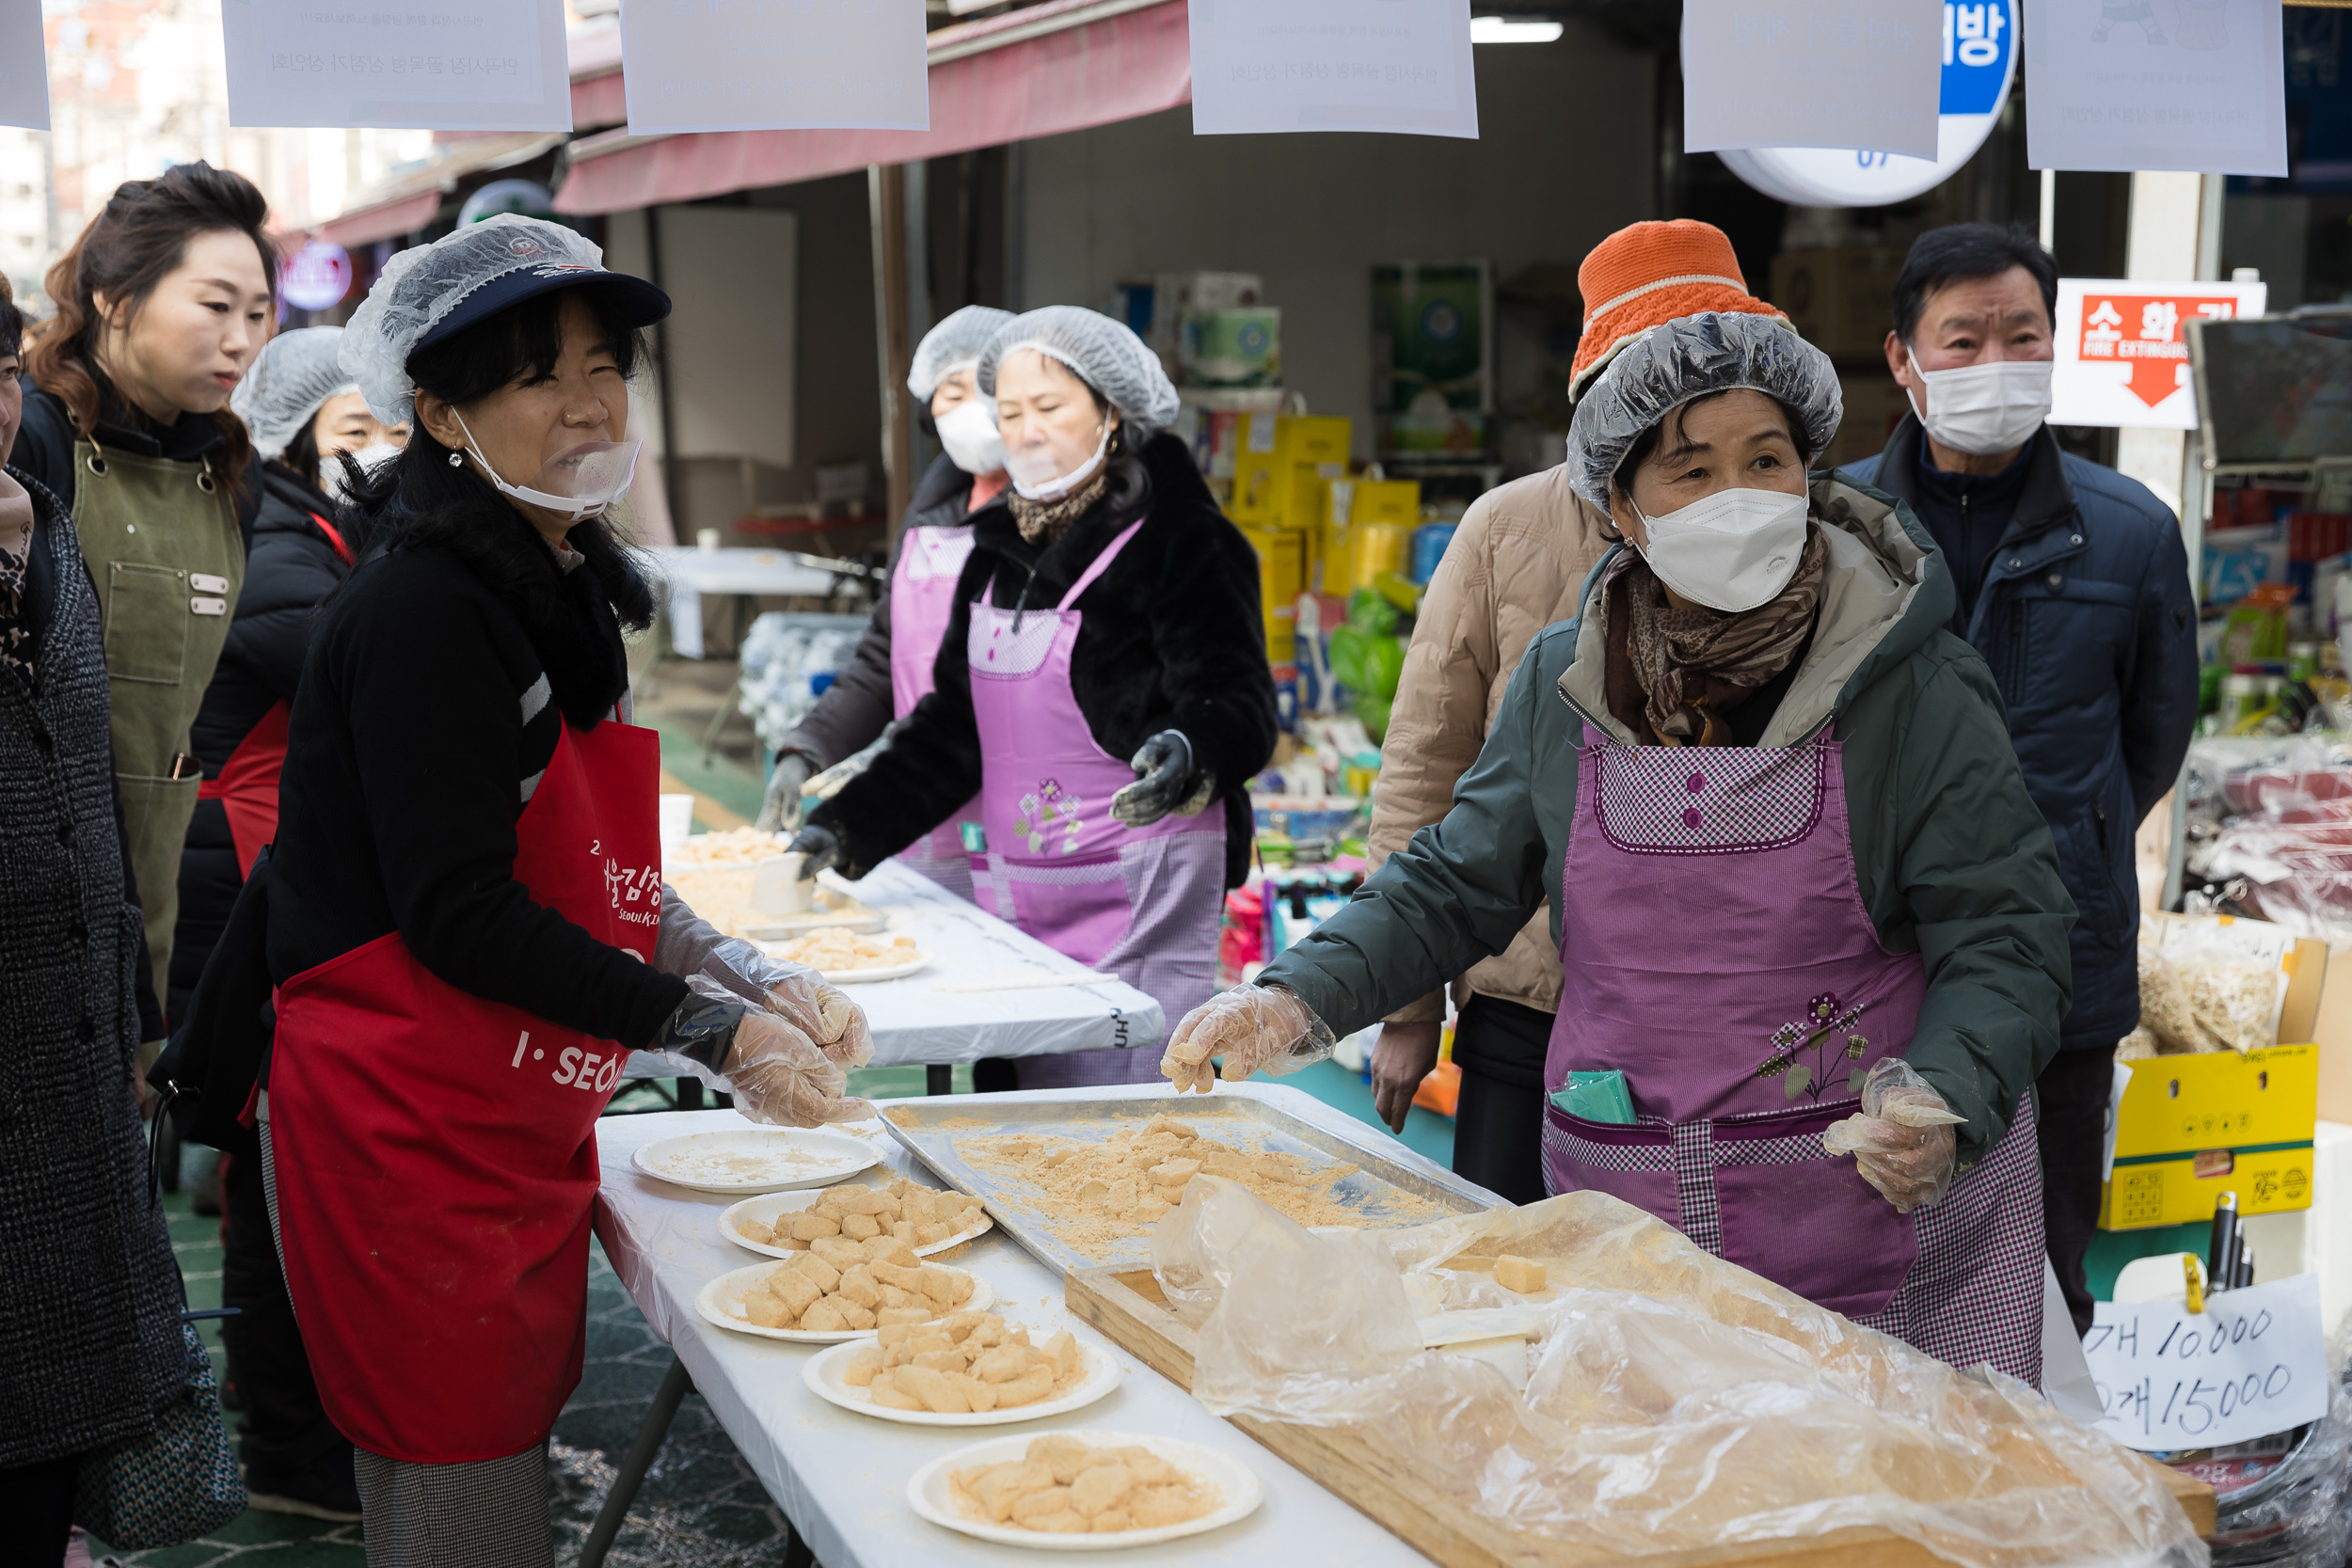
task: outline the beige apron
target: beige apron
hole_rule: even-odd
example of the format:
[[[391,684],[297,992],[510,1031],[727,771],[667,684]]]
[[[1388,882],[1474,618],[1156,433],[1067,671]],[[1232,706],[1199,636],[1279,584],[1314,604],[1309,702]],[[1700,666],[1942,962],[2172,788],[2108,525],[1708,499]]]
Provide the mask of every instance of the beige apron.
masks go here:
[[[201,781],[191,765],[186,778],[170,778],[174,757],[190,750],[190,730],[221,652],[246,565],[234,499],[206,461],[197,464],[104,451],[87,437],[76,441],[73,521],[101,600],[104,651],[110,682],[114,757],[133,868],[139,890],[158,1003],[166,996],[177,910],[179,863]]]

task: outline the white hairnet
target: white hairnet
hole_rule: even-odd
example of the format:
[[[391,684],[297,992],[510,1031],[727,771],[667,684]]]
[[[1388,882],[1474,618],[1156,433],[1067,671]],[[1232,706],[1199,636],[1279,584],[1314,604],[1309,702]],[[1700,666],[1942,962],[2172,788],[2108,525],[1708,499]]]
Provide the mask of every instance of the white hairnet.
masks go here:
[[[317,325],[279,334],[265,343],[252,366],[231,393],[230,407],[248,427],[256,452],[265,460],[278,458],[327,400],[355,387],[355,381],[338,363],[338,346],[343,328]]]
[[[930,328],[916,346],[908,376],[908,389],[918,400],[927,404],[948,373],[960,368],[976,365],[996,331],[1016,318],[1010,311],[972,304],[953,312]]]
[[[1653,327],[1620,351],[1577,403],[1567,438],[1565,460],[1572,487],[1597,507],[1608,508],[1610,482],[1635,440],[1676,408],[1701,395],[1736,388],[1758,389],[1788,406],[1802,423],[1802,436],[1811,457],[1825,451],[1842,419],[1842,396],[1832,360],[1781,320],[1758,315],[1708,311],[1677,318]]]
[[[982,392],[994,395],[997,369],[1011,353],[1031,348],[1060,361],[1118,409],[1139,441],[1171,425],[1179,409],[1179,398],[1158,357],[1128,326],[1104,314],[1080,307],[1051,306],[1023,313],[999,328],[980,355],[977,380]]]
[[[485,285],[516,273],[536,270],[543,277],[554,273],[603,272],[600,247],[561,224],[503,213],[454,231],[437,242],[400,252],[389,260],[349,322],[341,344],[341,364],[347,377],[358,384],[374,416],[387,424],[407,423],[412,417],[414,386],[405,367],[408,359],[429,333]]]

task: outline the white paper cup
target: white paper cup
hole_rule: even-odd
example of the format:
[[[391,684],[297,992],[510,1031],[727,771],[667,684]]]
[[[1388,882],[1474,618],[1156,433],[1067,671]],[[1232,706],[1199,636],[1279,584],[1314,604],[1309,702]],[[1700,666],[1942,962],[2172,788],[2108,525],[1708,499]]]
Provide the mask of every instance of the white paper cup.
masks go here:
[[[808,912],[812,908],[813,881],[802,879],[800,874],[804,855],[787,851],[756,863],[752,895],[752,905],[763,914],[781,915]]]
[[[707,554],[717,554],[722,547],[723,534],[719,529],[705,528],[697,531],[696,539],[699,551]]]
[[[690,835],[695,797],[690,793],[664,793],[659,796],[659,829],[660,844],[665,854],[678,847]]]

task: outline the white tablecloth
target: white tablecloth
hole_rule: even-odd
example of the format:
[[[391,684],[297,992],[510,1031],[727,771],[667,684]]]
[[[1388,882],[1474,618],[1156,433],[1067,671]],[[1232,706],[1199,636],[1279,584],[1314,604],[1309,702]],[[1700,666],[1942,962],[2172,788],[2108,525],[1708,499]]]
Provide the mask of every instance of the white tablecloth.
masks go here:
[[[941,990],[944,985],[996,982],[1022,976],[1085,974],[1086,968],[893,860],[852,885],[858,898],[889,917],[892,929],[911,935],[933,961],[926,968],[903,978],[844,988],[866,1010],[875,1041],[874,1065],[946,1064],[1125,1047],[1158,1053],[1170,1026],[1156,1000],[1121,981],[962,992]],[[665,1057],[636,1052],[626,1073],[635,1077],[676,1076],[680,1069]]]
[[[731,1111],[613,1117],[597,1127],[603,1177],[596,1229],[613,1268],[657,1334],[670,1343],[739,1451],[826,1568],[910,1568],[916,1564],[984,1564],[995,1568],[1038,1568],[1039,1554],[979,1542],[921,1520],[904,1503],[904,1483],[913,1471],[940,1455],[986,1437],[1092,1428],[1181,1438],[1213,1448],[1248,1465],[1265,1482],[1267,1498],[1250,1518],[1221,1530],[1160,1546],[1085,1556],[1110,1568],[1168,1564],[1344,1565],[1364,1568],[1424,1564],[1422,1555],[1082,1323],[1067,1323],[1083,1338],[1110,1348],[1124,1374],[1120,1389],[1086,1409],[1029,1423],[971,1429],[913,1427],[860,1416],[818,1400],[802,1382],[802,1367],[820,1349],[728,1332],[705,1323],[691,1307],[695,1291],[716,1275],[757,1262],[761,1256],[721,1240],[714,1220],[731,1200],[659,1182],[635,1171],[629,1157],[643,1144],[686,1132],[746,1125]],[[1060,1276],[995,1230],[954,1260],[989,1279],[1002,1313],[1040,1330],[1064,1326]],[[891,1168],[937,1185],[884,1130],[863,1123]]]
[[[801,563],[783,551],[747,547],[730,547],[709,552],[691,547],[654,547],[644,551],[656,562],[670,585],[668,610],[673,651],[681,657],[699,659],[705,656],[701,598],[705,594],[823,596],[829,594],[837,579],[834,573]]]

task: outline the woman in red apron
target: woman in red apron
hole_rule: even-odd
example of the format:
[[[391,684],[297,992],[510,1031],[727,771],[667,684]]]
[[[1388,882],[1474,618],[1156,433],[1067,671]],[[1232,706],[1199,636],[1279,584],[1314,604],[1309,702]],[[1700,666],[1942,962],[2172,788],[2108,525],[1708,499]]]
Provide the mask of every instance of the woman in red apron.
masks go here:
[[[971,858],[977,901],[1063,954],[1151,993],[1171,1021],[1211,994],[1222,895],[1245,872],[1252,832],[1246,781],[1269,760],[1277,728],[1253,550],[1217,508],[1183,442],[1157,434],[1176,414],[1177,397],[1153,354],[1123,325],[1092,310],[1053,306],[1005,325],[979,357],[978,386],[994,400],[1012,487],[1007,512],[977,520],[935,670],[936,683],[864,773],[813,812],[798,841],[807,876],[831,863],[856,877],[978,796],[979,839]],[[1149,1081],[1156,1060],[1150,1051],[1126,1048],[984,1065],[976,1084],[1028,1088]]]
[[[413,424],[412,443],[353,498],[370,522],[371,552],[323,612],[291,717],[268,904],[277,1031],[255,1101],[268,1196],[289,1289],[328,1416],[353,1442],[371,1567],[452,1561],[542,1568],[551,1560],[544,1441],[582,1367],[587,1241],[598,1171],[593,1129],[630,1049],[672,1049],[726,1076],[748,1116],[803,1126],[858,1113],[841,1071],[868,1051],[863,1018],[839,991],[712,933],[660,884],[655,735],[628,724],[621,627],[650,620],[651,593],[602,516],[631,471],[627,393],[643,325],[667,313],[667,297],[643,281],[604,271],[596,247],[555,224],[501,215],[393,259],[344,333],[341,360],[383,422]]]
[[[1220,997],[1179,1027],[1166,1067],[1180,1087],[1208,1088],[1216,1054],[1229,1078],[1298,1062],[1497,948],[1548,899],[1565,976],[1546,1065],[1545,1179],[1549,1192],[1606,1192],[1677,1227],[1701,1247],[1949,1362],[2039,1381],[2045,1283],[2030,1081],[2053,1053],[2069,995],[2068,901],[2048,831],[2025,792],[1990,673],[1947,629],[1955,592],[1922,527],[1887,499],[1803,465],[1835,435],[1841,405],[1834,370],[1764,305],[1684,266],[1597,288],[1586,341],[1602,366],[1581,388],[1568,446],[1572,480],[1626,538],[1587,580],[1580,617],[1538,635],[1449,815],[1393,858],[1357,900],[1242,989]],[[1645,224],[1629,239],[1671,251],[1677,225]]]
[[[799,827],[803,788],[812,776],[867,748],[932,689],[933,667],[955,608],[957,584],[973,548],[975,524],[988,512],[1002,512],[1008,482],[993,401],[980,395],[976,379],[980,354],[994,332],[1014,318],[1010,312],[977,305],[961,308],[933,326],[917,346],[907,384],[944,451],[921,478],[902,521],[888,585],[853,656],[804,719],[779,744],[757,826],[767,832]],[[973,896],[971,863],[961,837],[962,823],[979,821],[979,802],[972,800],[899,852],[896,858],[962,898]]]

